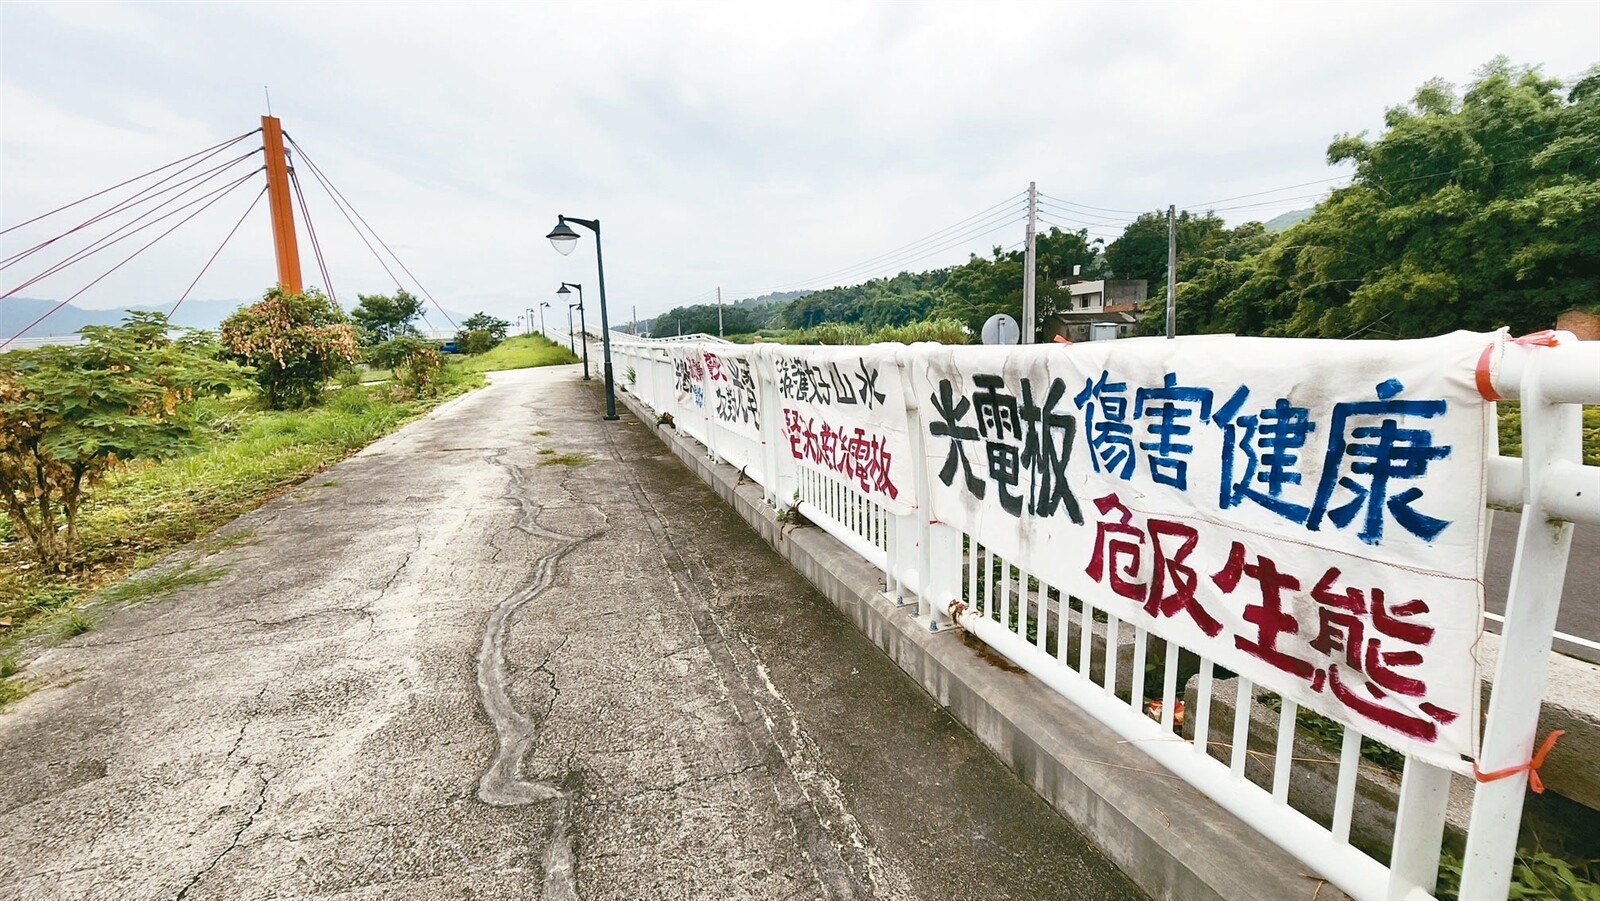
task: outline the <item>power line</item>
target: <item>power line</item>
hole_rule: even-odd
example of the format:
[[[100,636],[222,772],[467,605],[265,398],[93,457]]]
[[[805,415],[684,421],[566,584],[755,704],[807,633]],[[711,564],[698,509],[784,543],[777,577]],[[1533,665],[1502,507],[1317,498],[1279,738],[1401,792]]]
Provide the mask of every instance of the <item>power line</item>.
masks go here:
[[[1071,218],[1052,210],[1046,210],[1039,214],[1041,218],[1048,217],[1069,231],[1083,230],[1113,232],[1120,234],[1124,229],[1117,224],[1088,222]],[[1064,223],[1071,223],[1070,227]]]
[[[1051,203],[1041,200],[1039,205],[1041,209],[1049,211],[1069,221],[1077,221],[1087,225],[1110,226],[1126,226],[1137,220],[1129,219],[1116,219],[1057,206]]]
[[[1122,233],[1108,229],[1097,229],[1086,227],[1077,227],[1057,221],[1049,216],[1042,214],[1039,217],[1039,221],[1059,229],[1064,232],[1071,234],[1083,233],[1102,240],[1109,238],[1115,239],[1120,237]]]
[[[1269,190],[1255,192],[1217,199],[1197,204],[1187,204],[1179,205],[1181,209],[1192,210],[1198,208],[1211,208],[1214,204],[1278,193],[1288,190],[1353,178],[1353,175],[1340,175],[1328,178],[1320,179]]]
[[[350,209],[402,270],[406,272],[413,282],[454,328],[459,326],[395,253],[336,187],[332,185],[331,181],[295,140],[286,134],[286,138],[294,149],[310,167],[313,174],[332,194],[336,194]]]
[[[1139,211],[1104,208],[1072,201],[1046,194],[1041,192],[1039,196],[1067,206],[1080,208],[1091,211],[1124,214],[1136,217],[1152,211]]]
[[[942,241],[949,237],[948,233],[958,229],[976,220],[991,216],[994,211],[1004,207],[1017,206],[1022,202],[1025,192],[1020,192],[984,210],[926,236],[871,258],[844,268],[816,276],[777,286],[769,289],[775,291],[822,281],[856,271],[865,267],[870,267],[880,262],[935,241]]]
[[[226,148],[262,130],[257,128],[170,163],[166,164],[102,190],[12,226],[0,230],[1,236],[102,195],[199,156]]]
[[[902,267],[965,244],[998,230],[1025,221],[1025,212],[1020,207],[1001,211],[954,234],[947,234],[931,243],[914,242],[898,254],[883,255],[831,273],[766,289],[772,291],[789,289],[860,277],[867,274]]]
[[[984,229],[969,231],[950,241],[922,252],[917,256],[899,259],[888,264],[878,267],[877,271],[882,271],[887,268],[898,268],[910,265],[970,243],[978,239],[1018,224],[1025,220],[1025,216],[1017,216],[1000,222]]]
[[[217,195],[198,209],[107,270],[84,287],[56,305],[0,344],[1,351],[22,335],[68,304],[152,246],[203,212],[256,173],[251,172],[232,183],[225,192]]]
[[[264,185],[262,189],[257,195],[226,236],[179,299],[167,314],[169,321],[219,255],[268,190]]]

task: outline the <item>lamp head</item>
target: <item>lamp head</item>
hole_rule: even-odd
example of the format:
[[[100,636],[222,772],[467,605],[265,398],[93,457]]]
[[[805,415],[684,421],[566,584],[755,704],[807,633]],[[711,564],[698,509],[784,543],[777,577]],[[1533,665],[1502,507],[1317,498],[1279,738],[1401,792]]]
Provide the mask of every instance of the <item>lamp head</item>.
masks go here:
[[[560,220],[557,225],[547,236],[556,250],[563,255],[569,255],[575,248],[579,235],[567,225],[564,220]]]

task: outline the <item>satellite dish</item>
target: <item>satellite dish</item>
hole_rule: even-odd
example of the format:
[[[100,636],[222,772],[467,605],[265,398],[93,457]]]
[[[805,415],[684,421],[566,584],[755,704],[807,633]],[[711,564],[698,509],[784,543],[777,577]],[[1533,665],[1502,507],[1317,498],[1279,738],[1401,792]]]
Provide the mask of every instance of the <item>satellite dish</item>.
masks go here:
[[[1016,319],[1006,313],[992,315],[983,325],[981,335],[983,344],[987,345],[1018,344],[1021,336],[1021,329]]]

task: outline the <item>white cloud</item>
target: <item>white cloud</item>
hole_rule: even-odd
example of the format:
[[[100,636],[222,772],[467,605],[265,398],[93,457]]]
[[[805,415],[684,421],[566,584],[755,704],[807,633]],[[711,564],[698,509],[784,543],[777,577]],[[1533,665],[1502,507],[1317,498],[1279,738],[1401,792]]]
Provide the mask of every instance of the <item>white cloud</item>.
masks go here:
[[[1435,74],[1460,81],[1498,52],[1570,76],[1595,61],[1596,6],[1569,4],[984,4],[417,4],[11,5],[0,10],[0,220],[8,224],[255,126],[269,83],[276,114],[438,299],[452,310],[487,309],[507,318],[546,297],[560,281],[593,282],[592,241],[571,258],[557,257],[542,238],[560,212],[604,221],[611,303],[649,315],[717,286],[755,291],[841,269],[968,216],[1038,181],[1044,192],[1098,206],[1132,210],[1225,197],[1331,176],[1322,155],[1334,134],[1379,127],[1383,111]],[[168,300],[183,290],[248,201],[243,190],[84,296],[90,306]],[[390,290],[388,277],[303,172],[318,231],[342,296]],[[275,277],[263,206],[196,290],[198,296],[252,296]],[[25,295],[62,297],[99,272],[87,263]],[[914,265],[941,265],[1021,238],[1020,227]],[[22,247],[31,229],[0,238],[0,256]]]

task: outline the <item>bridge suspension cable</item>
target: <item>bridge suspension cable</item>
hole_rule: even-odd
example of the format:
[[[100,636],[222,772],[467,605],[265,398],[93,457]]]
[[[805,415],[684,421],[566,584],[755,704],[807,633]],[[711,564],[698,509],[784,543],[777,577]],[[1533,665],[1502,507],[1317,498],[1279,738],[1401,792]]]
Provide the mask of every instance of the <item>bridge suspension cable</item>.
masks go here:
[[[450,315],[367,221],[339,190],[292,136],[286,133],[285,138],[293,149],[308,166],[313,176],[321,185],[358,233],[362,232],[351,219],[352,213],[400,268],[410,277],[411,281],[453,328],[460,328]],[[399,281],[378,256],[381,265],[399,287]],[[363,235],[363,240],[376,257],[377,253]]]
[[[227,234],[221,243],[167,314],[169,322],[176,312],[214,262],[252,211],[269,189],[264,186]]]
[[[160,205],[143,213],[41,272],[0,295],[0,299],[9,298],[33,285],[138,233],[178,214],[191,207],[232,189],[262,169],[258,168],[197,197],[159,216],[154,214],[167,204],[203,187],[207,182],[197,183]],[[130,228],[145,219],[149,220]]]
[[[337,297],[307,204],[295,168],[291,165],[288,169],[289,178],[306,224],[308,236],[323,280],[323,284],[335,309],[340,309]]]
[[[256,170],[242,176],[223,188],[211,193],[205,203],[166,230],[102,273],[82,288],[57,304],[23,328],[0,343],[0,350],[3,350],[18,338],[129,262],[213,205],[256,174]],[[184,206],[192,206],[193,202]]]
[[[136,193],[64,232],[0,260],[0,270],[11,267],[63,239],[116,214],[129,211],[160,196],[175,191],[179,192],[140,216],[165,206],[173,200],[184,195],[198,184],[203,184],[217,174],[260,152],[257,148],[156,191],[160,186],[210,158],[199,160]]]
[[[197,157],[213,155],[261,131],[257,128],[136,176],[16,224],[0,229],[0,236],[49,217],[100,196]]]

